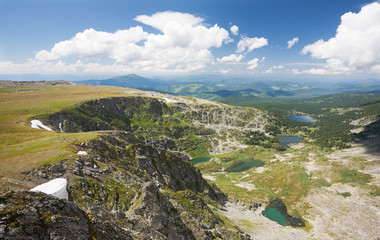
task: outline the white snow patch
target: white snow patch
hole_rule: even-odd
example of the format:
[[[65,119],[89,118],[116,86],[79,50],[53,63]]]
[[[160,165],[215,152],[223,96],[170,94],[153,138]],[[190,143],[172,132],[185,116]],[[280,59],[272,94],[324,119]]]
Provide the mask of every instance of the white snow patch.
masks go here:
[[[62,128],[62,123],[63,122],[59,123],[59,128],[62,133],[64,132]]]
[[[47,126],[44,125],[41,121],[37,120],[32,120],[31,123],[31,128],[42,129],[48,130],[49,131],[53,131],[52,129]]]
[[[78,151],[78,153],[76,154],[81,155],[87,155],[89,154],[85,151]]]
[[[63,178],[56,178],[46,183],[39,185],[29,191],[37,192],[41,192],[58,197],[59,198],[68,200],[68,193],[66,188],[67,186],[67,180]]]

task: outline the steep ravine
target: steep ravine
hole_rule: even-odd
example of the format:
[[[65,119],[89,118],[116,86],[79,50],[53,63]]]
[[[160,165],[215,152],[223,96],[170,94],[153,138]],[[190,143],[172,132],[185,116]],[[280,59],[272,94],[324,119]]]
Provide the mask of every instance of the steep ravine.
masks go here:
[[[250,239],[250,236],[244,233],[231,223],[217,211],[218,206],[224,204],[228,197],[215,186],[211,185],[203,179],[199,170],[193,167],[189,159],[189,155],[193,157],[206,155],[225,142],[240,144],[244,133],[247,129],[263,131],[266,124],[264,113],[257,110],[226,106],[217,103],[201,105],[177,102],[165,104],[165,100],[143,97],[120,97],[88,101],[74,107],[40,118],[47,125],[56,131],[74,132],[101,131],[97,139],[75,144],[74,148],[88,153],[84,156],[79,156],[74,160],[64,160],[56,164],[25,172],[31,182],[44,182],[50,179],[61,177],[68,179],[69,202],[33,193],[2,190],[0,198],[0,239],[17,239],[15,234],[31,228],[41,229],[47,232],[41,239],[84,239]],[[61,233],[54,224],[48,224],[58,220],[64,229],[67,220],[81,228],[82,236],[70,235],[70,232]],[[33,206],[36,212],[33,216],[21,206],[24,201],[27,206]],[[35,218],[38,226],[32,226],[25,219]]]

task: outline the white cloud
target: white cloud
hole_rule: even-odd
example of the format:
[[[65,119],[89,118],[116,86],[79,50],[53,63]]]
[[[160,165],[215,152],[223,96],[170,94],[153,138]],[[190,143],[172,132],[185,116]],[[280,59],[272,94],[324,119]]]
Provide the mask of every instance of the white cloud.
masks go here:
[[[230,30],[233,35],[238,35],[239,31],[239,30],[238,26],[234,25],[230,27]]]
[[[226,74],[228,73],[232,70],[228,69],[222,69],[218,71],[221,72],[219,73]]]
[[[244,57],[243,55],[231,54],[232,55],[221,57],[223,58],[218,58],[217,61],[220,62],[224,63],[229,62],[240,62]]]
[[[169,27],[173,24],[185,25],[189,25],[195,27],[200,25],[203,21],[203,19],[187,13],[175,12],[169,11],[165,11],[167,12],[159,12],[150,16],[145,15],[141,15],[137,16],[134,20],[145,24],[153,27],[161,31],[162,32],[166,32],[168,27]]]
[[[326,41],[320,40],[303,48],[302,54],[310,53],[312,57],[320,59],[326,59],[327,67],[324,72],[331,73],[378,73],[377,69],[380,64],[380,2],[374,2],[374,3],[363,6],[359,13],[348,12],[341,17],[341,22],[334,37]],[[315,69],[312,71],[322,73],[322,70]]]
[[[326,69],[320,68],[311,68],[313,69],[309,69],[301,71],[297,69],[292,69],[291,72],[293,72],[295,74],[305,74],[318,75],[335,74],[339,74],[337,73],[331,72]]]
[[[300,38],[297,37],[293,38],[294,39],[288,41],[287,44],[288,45],[287,48],[290,49],[293,45],[297,43],[299,39]]]
[[[59,60],[58,62],[48,61],[50,62],[34,60],[28,60],[27,62],[19,64],[11,62],[0,62],[0,72],[4,74],[20,74],[33,73],[56,74],[64,74],[87,73],[129,73],[136,69],[123,65],[115,63],[111,65],[105,65],[98,63],[84,63],[79,60],[74,63],[70,64],[65,63]]]
[[[251,70],[255,69],[258,65],[259,59],[257,58],[255,58],[251,60],[247,63],[247,69]]]
[[[54,60],[66,57],[74,56],[87,57],[102,55],[106,55],[110,58],[119,61],[123,61],[130,60],[134,55],[138,55],[141,48],[135,44],[147,38],[148,34],[143,31],[142,27],[138,26],[137,27],[133,27],[127,30],[119,30],[114,33],[112,33],[97,31],[91,28],[77,34],[69,40],[63,41],[56,43],[50,51],[44,50],[37,52],[35,56],[36,59],[41,61]]]
[[[126,69],[134,69],[142,71],[169,72],[188,72],[202,69],[213,60],[210,48],[218,48],[231,41],[228,31],[220,27],[216,24],[210,27],[203,24],[204,19],[185,13],[167,11],[157,13],[151,16],[143,15],[137,16],[134,20],[157,29],[162,33],[156,34],[145,32],[141,26],[132,27],[125,30],[119,30],[113,33],[98,31],[91,29],[78,33],[72,38],[68,40],[56,43],[52,49],[39,51],[35,56],[36,62],[45,62],[48,66],[50,61],[64,60],[69,57],[89,60],[93,66],[98,65],[99,69],[91,68],[95,70],[103,69],[105,71],[123,67]],[[94,56],[106,57],[115,61],[115,63],[110,65],[104,65],[94,60]],[[90,63],[87,63],[86,68],[90,67]]]
[[[268,45],[268,40],[262,37],[261,38],[253,37],[255,38],[243,37],[239,42],[237,46],[237,52],[240,53],[244,52],[245,51],[250,52],[255,49],[263,47]]]
[[[273,73],[273,70],[280,70],[286,68],[282,65],[278,65],[270,67],[268,70],[267,69],[265,73]]]
[[[380,74],[380,64],[378,65],[372,66],[371,68],[371,72],[378,74]]]
[[[55,62],[44,62],[33,60],[28,60],[27,62],[19,64],[8,61],[6,62],[0,62],[0,72],[4,74],[11,74],[38,73],[45,73],[49,74],[56,73],[75,73],[77,72],[77,68],[76,64],[65,64],[65,63],[61,61]]]
[[[213,47],[221,47],[222,44],[230,40],[228,31],[220,27],[216,24],[212,27],[208,28],[202,24],[203,19],[186,13],[173,12],[167,11],[169,12],[163,12],[157,13],[151,16],[142,15],[135,18],[136,20],[153,27],[161,31],[164,35],[156,34],[149,34],[146,44],[145,42],[146,47],[161,47],[168,48],[172,47],[187,48],[192,48],[193,50],[206,49]]]

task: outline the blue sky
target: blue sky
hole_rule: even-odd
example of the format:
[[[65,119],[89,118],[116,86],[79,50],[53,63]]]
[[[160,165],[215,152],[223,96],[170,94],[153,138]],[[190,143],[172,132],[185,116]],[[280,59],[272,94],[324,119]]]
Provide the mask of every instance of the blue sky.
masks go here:
[[[146,76],[205,74],[211,74],[310,78],[317,76],[323,78],[355,78],[380,77],[380,3],[375,1],[331,0],[194,0],[190,1],[102,0],[0,0],[0,75],[25,74],[95,76],[107,75],[111,76],[134,73]]]

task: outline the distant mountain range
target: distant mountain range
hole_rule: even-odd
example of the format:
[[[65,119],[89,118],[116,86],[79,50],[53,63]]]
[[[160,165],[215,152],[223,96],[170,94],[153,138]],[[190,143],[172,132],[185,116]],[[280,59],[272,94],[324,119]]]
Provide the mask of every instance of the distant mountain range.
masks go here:
[[[99,80],[92,80],[76,81],[75,83],[94,85],[102,85],[115,86],[133,88],[144,90],[157,90],[158,87],[167,85],[166,81],[160,80],[147,78],[139,76],[135,74],[131,74],[123,76],[119,76],[107,79]]]
[[[338,93],[350,93],[354,92],[363,93],[376,93],[380,92],[380,80],[376,79],[370,79],[358,81],[307,81],[291,80],[287,81],[269,80],[255,80],[236,78],[231,78],[221,77],[218,82],[217,76],[196,76],[190,78],[175,80],[166,80],[146,78],[135,74],[124,75],[100,80],[93,80],[75,81],[75,83],[94,85],[103,85],[125,87],[143,90],[152,90],[177,95],[197,97],[203,98],[211,100],[221,101],[225,98],[233,96],[255,97],[262,98],[306,98]]]

